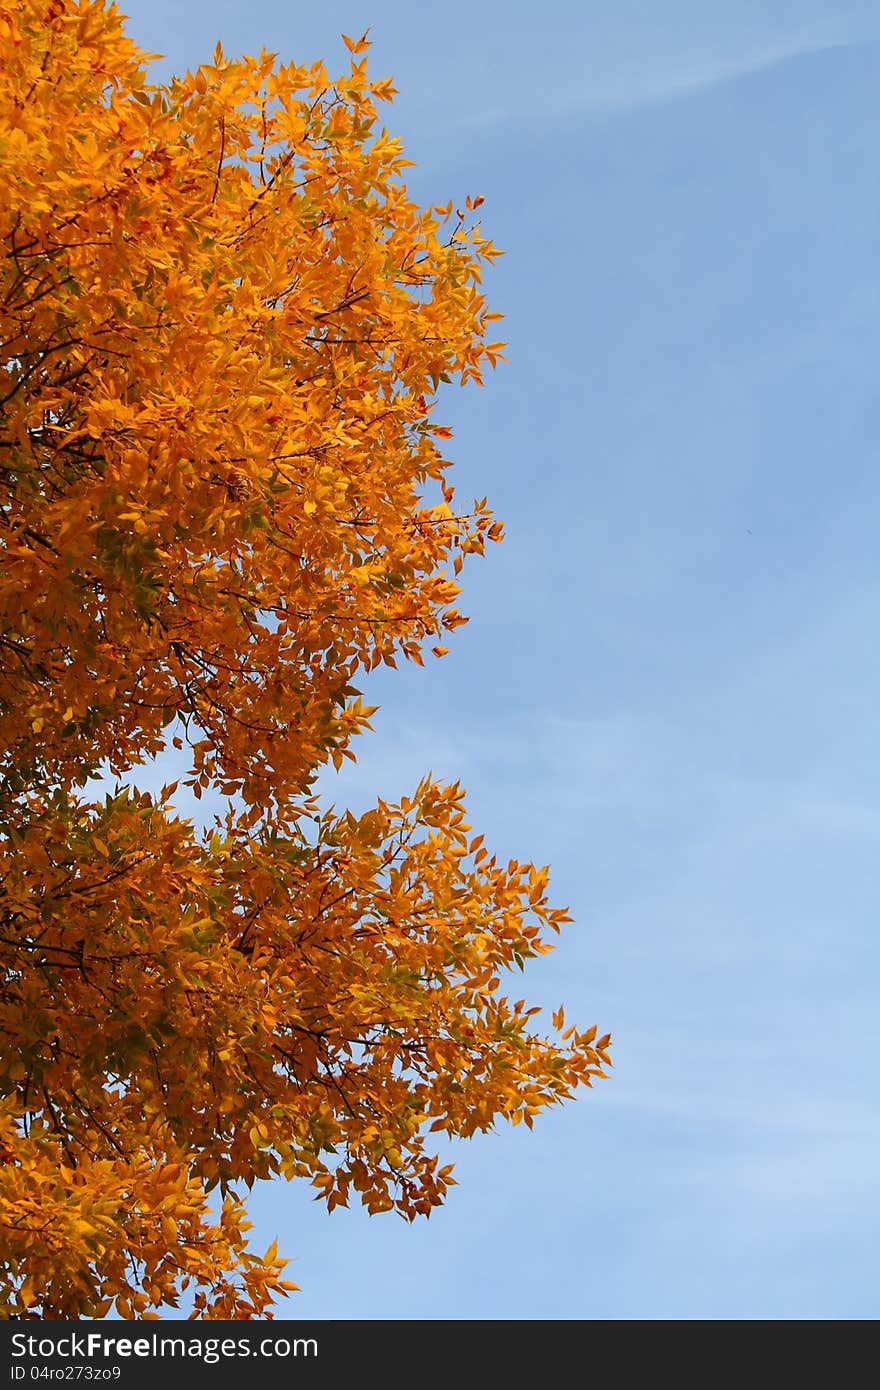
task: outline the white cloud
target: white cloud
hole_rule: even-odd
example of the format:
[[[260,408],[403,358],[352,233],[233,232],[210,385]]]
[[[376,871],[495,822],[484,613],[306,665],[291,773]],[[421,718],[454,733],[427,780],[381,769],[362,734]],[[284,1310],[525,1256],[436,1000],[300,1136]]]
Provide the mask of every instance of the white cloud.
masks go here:
[[[781,65],[798,58],[875,41],[873,37],[832,34],[815,29],[802,34],[777,36],[733,51],[695,45],[671,51],[638,51],[622,54],[596,52],[581,59],[577,81],[565,80],[545,96],[509,104],[504,101],[471,113],[460,121],[462,125],[485,126],[504,122],[605,113],[635,108],[675,99]],[[577,65],[569,59],[568,72]]]
[[[752,49],[732,54],[719,51],[691,51],[663,55],[659,61],[652,61],[646,57],[630,65],[622,64],[619,69],[606,75],[592,73],[580,89],[568,91],[560,95],[556,109],[561,114],[568,111],[638,106],[681,96],[777,66],[793,59],[851,45],[846,38],[784,37]]]

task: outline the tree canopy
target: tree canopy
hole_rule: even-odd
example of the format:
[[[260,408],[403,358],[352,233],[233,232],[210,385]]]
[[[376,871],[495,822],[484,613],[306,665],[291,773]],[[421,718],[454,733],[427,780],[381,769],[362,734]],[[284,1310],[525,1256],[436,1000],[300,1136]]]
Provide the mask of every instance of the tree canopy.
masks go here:
[[[349,758],[372,713],[355,684],[359,673],[436,653],[463,619],[456,607],[461,560],[502,535],[484,499],[457,507],[434,405],[445,381],[477,382],[499,355],[480,272],[498,253],[479,229],[478,204],[418,208],[402,181],[408,162],[377,116],[395,89],[367,76],[365,40],[348,40],[350,70],[332,80],[323,67],[223,55],[167,85],[154,85],[115,8],[94,0],[10,0],[0,13],[0,961],[0,1313],[6,1317],[156,1317],[186,1291],[197,1317],[265,1318],[290,1285],[276,1250],[250,1250],[244,1189],[276,1175],[310,1181],[331,1208],[357,1196],[371,1212],[428,1213],[444,1199],[453,1176],[431,1151],[431,1131],[466,1137],[502,1118],[524,1123],[603,1073],[608,1038],[566,1026],[561,1010],[541,1033],[534,1009],[501,993],[503,972],[545,951],[568,914],[548,904],[546,868],[495,859],[467,823],[462,789],[425,778],[411,794],[358,815],[326,807],[314,791],[319,770]],[[137,766],[171,752],[180,775],[154,795],[137,789]],[[174,809],[180,787],[224,807],[205,828]]]

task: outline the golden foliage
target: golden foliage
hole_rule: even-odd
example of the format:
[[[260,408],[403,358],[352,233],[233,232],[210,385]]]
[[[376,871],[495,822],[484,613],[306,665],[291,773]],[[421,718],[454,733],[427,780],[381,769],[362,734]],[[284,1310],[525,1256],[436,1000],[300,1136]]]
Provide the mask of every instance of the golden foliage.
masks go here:
[[[0,1274],[4,1317],[152,1316],[189,1288],[197,1317],[270,1317],[285,1261],[248,1251],[240,1187],[276,1175],[309,1179],[333,1208],[356,1193],[371,1212],[394,1208],[410,1219],[441,1202],[453,1177],[424,1146],[431,1129],[465,1137],[503,1117],[525,1122],[601,1072],[608,1040],[568,1029],[552,1042],[532,1032],[533,1010],[500,996],[501,972],[542,952],[566,915],[546,903],[546,870],[497,862],[468,831],[460,788],[424,780],[412,797],[357,817],[320,809],[312,790],[317,771],[344,759],[371,716],[352,683],[357,672],[421,656],[464,620],[455,608],[461,557],[501,537],[484,500],[456,513],[432,406],[440,382],[476,380],[500,355],[480,286],[481,265],[497,254],[467,210],[419,209],[405,192],[401,149],[376,120],[393,87],[367,79],[363,40],[348,40],[350,72],[331,82],[322,66],[280,66],[273,56],[214,61],[163,88],[152,85],[116,10],[93,0],[12,0],[0,12],[0,547],[0,970]],[[213,832],[202,833],[174,812],[174,785],[154,796],[133,789],[133,769],[173,743],[187,786],[225,799]],[[125,781],[99,801],[89,783],[106,771]]]

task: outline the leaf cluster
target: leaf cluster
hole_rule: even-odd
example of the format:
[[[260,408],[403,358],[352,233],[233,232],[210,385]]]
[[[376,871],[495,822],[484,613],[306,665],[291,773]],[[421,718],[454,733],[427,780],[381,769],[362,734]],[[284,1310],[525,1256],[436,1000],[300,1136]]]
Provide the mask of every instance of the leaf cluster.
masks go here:
[[[547,903],[547,871],[493,859],[467,825],[461,788],[424,780],[411,797],[358,816],[321,809],[313,788],[322,767],[341,764],[372,715],[354,683],[359,673],[445,651],[442,639],[464,621],[456,606],[461,559],[502,536],[484,498],[457,510],[434,408],[440,383],[477,381],[501,354],[481,287],[481,269],[497,255],[469,207],[419,209],[406,192],[402,150],[378,120],[394,88],[367,75],[363,41],[348,40],[350,71],[331,81],[323,67],[223,56],[164,86],[155,86],[116,9],[93,0],[11,0],[0,15],[0,566],[0,1314],[9,1317],[155,1316],[189,1289],[197,1317],[263,1317],[289,1288],[277,1250],[250,1252],[241,1189],[274,1175],[310,1180],[331,1209],[357,1194],[371,1212],[430,1213],[454,1180],[425,1145],[432,1130],[465,1137],[503,1118],[526,1122],[602,1072],[608,1040],[561,1026],[553,1042],[534,1032],[533,1010],[500,994],[502,973],[542,953],[567,915]],[[224,806],[204,835],[174,810],[175,785],[154,796],[135,789],[137,766],[174,747],[184,785]],[[96,800],[94,778],[116,776],[116,791]]]

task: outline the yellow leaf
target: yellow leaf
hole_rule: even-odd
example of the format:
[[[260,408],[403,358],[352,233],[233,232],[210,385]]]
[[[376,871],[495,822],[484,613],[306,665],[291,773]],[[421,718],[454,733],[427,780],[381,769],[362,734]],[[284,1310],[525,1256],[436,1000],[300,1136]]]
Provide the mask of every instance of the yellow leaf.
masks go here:
[[[344,34],[342,34],[343,41],[350,52],[356,55],[366,51],[370,46],[367,36],[370,30],[365,30],[359,39],[355,40]]]

